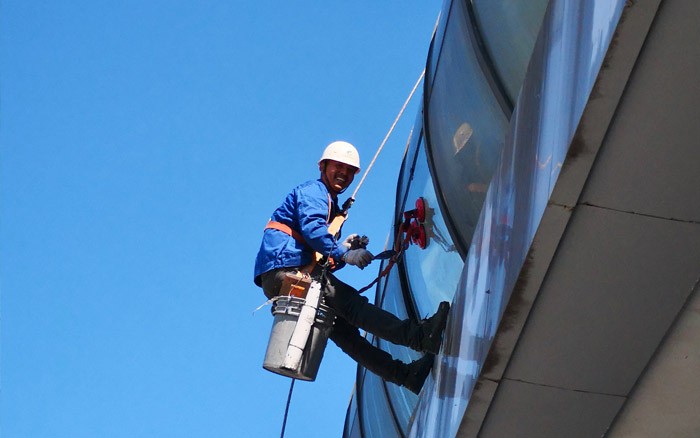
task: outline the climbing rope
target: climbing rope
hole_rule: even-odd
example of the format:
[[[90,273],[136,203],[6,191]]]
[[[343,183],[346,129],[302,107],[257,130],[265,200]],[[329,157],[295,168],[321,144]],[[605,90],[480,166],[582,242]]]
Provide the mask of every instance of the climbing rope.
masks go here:
[[[415,92],[425,75],[425,69],[423,69],[419,77],[409,95],[403,105],[392,125],[363,175],[360,181],[349,199],[345,203],[343,207],[345,214],[354,201],[357,193],[362,185],[366,177],[384,146],[390,136],[408,104],[412,98]],[[440,20],[440,14],[438,14],[432,33],[433,38],[435,34]]]
[[[413,96],[418,86],[424,78],[425,70],[423,70],[402,107],[397,116],[383,140],[357,186],[352,194],[350,198],[354,202],[356,195],[374,164],[376,160],[392,133],[395,127]]]

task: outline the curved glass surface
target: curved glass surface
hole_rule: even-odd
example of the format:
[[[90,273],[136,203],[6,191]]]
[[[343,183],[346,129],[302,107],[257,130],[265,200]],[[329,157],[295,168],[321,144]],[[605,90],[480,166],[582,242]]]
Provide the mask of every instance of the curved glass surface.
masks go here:
[[[362,438],[362,433],[360,427],[359,421],[359,417],[357,414],[357,394],[355,393],[351,398],[347,413],[344,427],[343,438]]]
[[[385,383],[387,393],[398,424],[405,434],[409,420],[418,400],[417,396],[410,391],[396,385],[389,383]],[[395,267],[387,277],[383,306],[382,307],[386,310],[393,313],[402,319],[408,318],[407,310],[406,304],[404,300],[399,277],[399,270]],[[405,363],[409,363],[421,357],[421,354],[414,351],[406,347],[399,346],[380,340],[379,345],[381,348],[388,352],[396,359],[400,360]]]
[[[504,112],[501,96],[495,93],[491,78],[486,76],[481,65],[482,55],[474,45],[466,8],[462,1],[454,1],[449,17],[444,38],[426,108],[425,120],[429,153],[438,191],[441,195],[441,204],[450,224],[456,231],[456,244],[464,256],[480,213],[486,193],[501,152],[509,122],[509,115]]]
[[[424,90],[431,88],[434,77],[433,74],[436,68],[437,62],[444,38],[445,34],[445,30],[449,17],[448,11],[451,0],[444,0],[438,20],[437,26],[429,47],[428,55],[426,63],[425,79],[424,84]],[[423,94],[428,95],[428,92]]]
[[[365,372],[365,374],[359,401],[359,409],[361,410],[362,428],[364,436],[375,437],[392,437],[399,436],[399,432],[386,396],[384,389],[383,381],[377,376],[371,372]]]
[[[487,196],[471,245],[445,333],[443,353],[430,390],[424,389],[424,395],[419,401],[408,436],[422,436],[425,430],[436,436],[455,436],[474,391],[506,306],[524,265],[533,240],[568,151],[625,2],[621,0],[594,0],[583,2],[572,0],[552,0],[532,55],[531,64],[513,115],[512,129],[507,138],[505,149]]]
[[[422,124],[422,106],[418,114],[417,119],[412,130],[401,167],[397,187],[396,202],[395,207],[397,210],[395,213],[396,220],[401,220],[402,209],[405,203],[405,198],[407,189],[410,184],[415,167],[416,153],[417,149],[422,146],[423,139]]]
[[[525,75],[527,62],[526,47],[504,49],[510,42],[536,31],[546,0],[474,0],[446,1],[428,62],[424,117],[417,122],[407,148],[397,189],[397,214],[414,207],[416,197],[425,197],[429,213],[426,223],[430,240],[424,251],[413,244],[389,276],[380,283],[377,303],[403,319],[416,310],[421,317],[432,313],[441,299],[453,301],[441,354],[420,398],[363,370],[358,382],[356,415],[362,428],[354,418],[346,423],[346,433],[361,430],[362,436],[455,436],[506,306],[556,180],[625,1],[595,0],[552,0],[533,54],[529,74]],[[378,345],[398,359],[407,363],[421,356],[409,349],[378,340]],[[498,90],[505,90],[513,100],[524,74],[526,78],[510,124],[510,115]],[[473,23],[479,27],[482,46],[474,45]],[[494,83],[491,69],[495,69],[503,86]],[[475,15],[470,19],[468,7]]]
[[[437,308],[440,301],[451,301],[456,289],[459,276],[463,266],[463,261],[455,246],[449,233],[438,205],[436,192],[429,172],[424,148],[419,148],[413,176],[408,192],[407,200],[404,210],[415,209],[415,200],[422,196],[424,200],[426,208],[425,230],[427,238],[427,245],[425,249],[421,249],[418,245],[413,244],[404,252],[403,261],[411,293],[414,299],[419,318],[423,318],[432,314]]]
[[[521,87],[538,33],[548,4],[548,0],[471,0],[479,32],[499,77],[506,91],[511,102],[515,102]]]

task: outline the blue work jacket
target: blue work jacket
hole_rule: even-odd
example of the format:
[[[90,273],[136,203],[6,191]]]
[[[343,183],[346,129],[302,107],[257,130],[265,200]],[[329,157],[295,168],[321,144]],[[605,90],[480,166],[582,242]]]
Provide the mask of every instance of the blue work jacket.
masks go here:
[[[260,248],[255,261],[254,280],[256,285],[261,286],[260,275],[271,270],[286,267],[302,267],[311,263],[315,252],[330,256],[337,262],[341,260],[347,249],[338,243],[328,230],[329,223],[340,211],[337,202],[331,195],[324,183],[320,179],[306,182],[293,189],[286,197],[282,205],[275,210],[269,220],[284,224],[301,234],[305,242],[301,242],[281,230],[265,228]],[[337,263],[337,269],[343,265]]]

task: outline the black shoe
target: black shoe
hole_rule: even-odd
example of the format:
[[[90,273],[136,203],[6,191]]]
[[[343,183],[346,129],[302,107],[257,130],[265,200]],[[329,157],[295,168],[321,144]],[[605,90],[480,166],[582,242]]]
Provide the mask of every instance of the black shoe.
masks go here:
[[[440,303],[438,309],[434,315],[422,321],[420,327],[421,332],[420,345],[420,350],[429,353],[438,354],[442,340],[442,335],[445,328],[450,307],[449,303],[445,301]]]
[[[427,354],[422,358],[417,360],[407,365],[408,373],[403,385],[405,387],[416,394],[419,394],[427,377],[431,370],[434,363],[435,356],[432,354]]]

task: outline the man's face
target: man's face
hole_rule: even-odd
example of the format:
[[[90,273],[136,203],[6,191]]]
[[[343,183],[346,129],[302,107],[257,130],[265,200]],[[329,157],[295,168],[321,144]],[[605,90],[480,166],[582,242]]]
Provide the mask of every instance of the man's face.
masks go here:
[[[321,177],[323,181],[332,193],[336,195],[340,193],[350,185],[354,179],[356,168],[347,164],[338,162],[333,160],[326,160],[319,165],[321,173]]]

